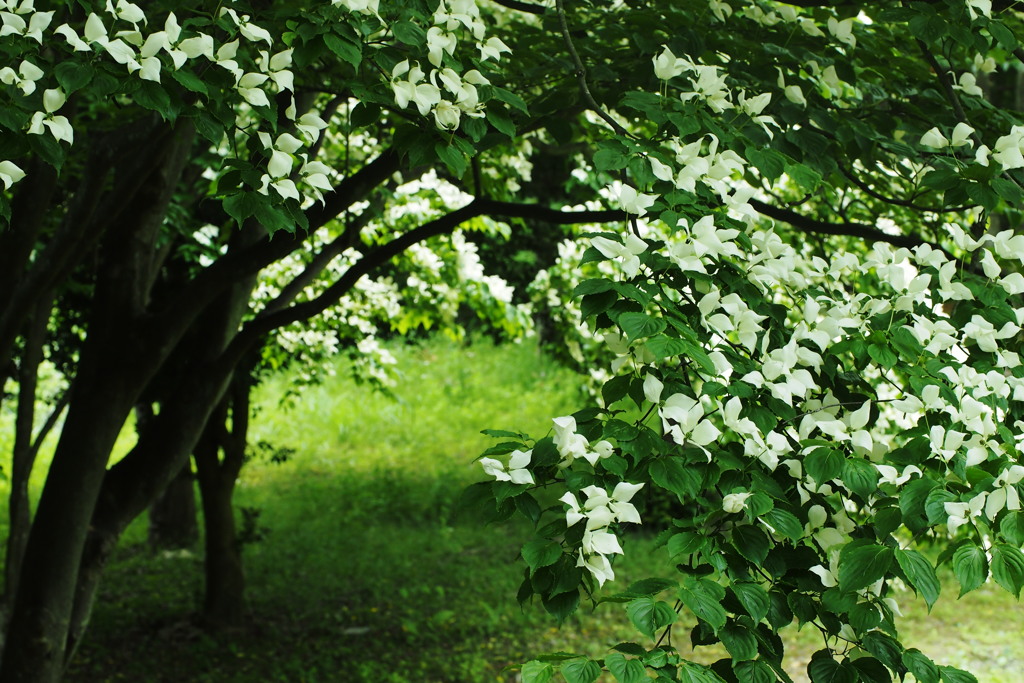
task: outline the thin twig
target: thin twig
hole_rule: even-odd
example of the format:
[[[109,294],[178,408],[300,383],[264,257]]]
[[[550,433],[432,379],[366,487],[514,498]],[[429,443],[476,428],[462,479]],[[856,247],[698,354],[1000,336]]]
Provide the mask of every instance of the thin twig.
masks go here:
[[[580,90],[588,107],[604,120],[617,134],[629,136],[628,132],[609,115],[597,102],[590,91],[586,78],[586,69],[571,39],[565,15],[563,0],[556,0],[556,6],[564,42],[575,66],[575,75],[578,81]]]

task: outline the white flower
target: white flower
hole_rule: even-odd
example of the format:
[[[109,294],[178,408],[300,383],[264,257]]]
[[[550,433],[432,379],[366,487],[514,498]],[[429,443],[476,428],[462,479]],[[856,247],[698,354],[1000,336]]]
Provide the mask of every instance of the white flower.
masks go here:
[[[25,177],[25,172],[19,167],[11,161],[0,161],[0,181],[4,186],[4,190],[8,190],[13,185]]]
[[[727,513],[739,513],[747,507],[746,500],[753,495],[751,492],[743,492],[741,493],[735,493],[727,494],[723,499],[722,510]]]
[[[493,476],[499,481],[509,481],[515,484],[534,484],[535,480],[531,472],[525,468],[531,462],[532,450],[522,451],[517,449],[512,452],[507,469],[500,461],[490,458],[481,458],[480,462],[486,474]]]
[[[923,135],[920,141],[922,145],[938,149],[940,149],[948,146],[949,142],[942,134],[937,127],[933,127]]]
[[[454,130],[459,127],[461,110],[456,106],[447,100],[441,100],[436,106],[434,110],[435,121],[438,127],[443,130]]]
[[[704,446],[714,441],[722,432],[710,421],[701,419],[704,415],[704,407],[700,402],[682,393],[677,393],[666,399],[659,411],[662,420],[663,432],[670,435],[675,443],[682,445],[692,444],[699,446]]]
[[[973,142],[970,137],[976,130],[964,122],[960,122],[954,127],[950,142],[950,146],[955,147],[966,145],[973,147]]]
[[[957,84],[952,85],[955,90],[960,90],[966,94],[978,97],[984,97],[984,92],[977,84],[976,78],[974,74],[969,72],[965,72],[960,75]]]
[[[625,240],[625,244],[600,236],[591,238],[591,244],[608,258],[619,259],[624,273],[627,277],[631,278],[635,276],[639,270],[640,265],[639,254],[644,253],[648,246],[646,242],[632,233],[628,233]]]
[[[658,79],[667,81],[683,73],[686,68],[686,63],[675,56],[667,46],[663,51],[653,59],[654,69],[654,73]]]
[[[976,19],[980,15],[987,17],[991,16],[992,3],[991,0],[967,0],[967,7],[971,20]]]
[[[944,510],[948,516],[947,523],[947,529],[951,535],[961,526],[965,525],[972,519],[980,515],[985,504],[985,499],[988,492],[982,492],[971,499],[968,503],[954,502],[948,502],[944,503]]]
[[[481,60],[493,59],[500,62],[500,55],[505,52],[511,52],[511,49],[497,37],[491,37],[484,43],[479,46],[481,56]]]
[[[432,26],[427,32],[428,61],[436,67],[440,67],[443,55],[446,51],[451,56],[457,46],[457,39],[455,35],[447,32],[436,26]]]
[[[830,17],[827,23],[827,27],[830,33],[839,41],[852,47],[856,47],[856,39],[852,32],[853,25],[855,21],[853,17],[842,20],[838,20],[834,17]]]
[[[651,195],[640,193],[630,186],[622,184],[617,193],[617,198],[623,209],[626,213],[641,216],[647,214],[647,209],[651,207],[658,198],[658,195]]]
[[[424,73],[417,62],[411,64],[407,59],[396,65],[392,72],[392,87],[397,105],[404,110],[412,101],[416,105],[421,115],[426,116],[434,105],[438,104],[441,100],[441,94],[439,88],[432,83],[420,83],[424,77]],[[400,80],[400,76],[406,76],[405,80]]]

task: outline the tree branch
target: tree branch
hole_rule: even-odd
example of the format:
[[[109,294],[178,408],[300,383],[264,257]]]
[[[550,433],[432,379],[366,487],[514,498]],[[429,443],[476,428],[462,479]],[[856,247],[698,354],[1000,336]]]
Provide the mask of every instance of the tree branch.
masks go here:
[[[911,249],[926,243],[945,252],[941,247],[914,236],[889,234],[871,226],[859,223],[830,223],[811,218],[787,209],[778,208],[755,199],[750,199],[749,203],[761,214],[786,223],[804,232],[818,234],[850,236],[868,240],[884,242],[896,246]]]
[[[512,10],[525,12],[537,15],[541,15],[545,14],[546,8],[542,6],[530,3],[522,2],[518,0],[492,0],[497,4]]]
[[[564,9],[563,0],[556,0],[556,7],[563,38],[565,44],[576,68],[575,72],[583,98],[594,112],[610,125],[617,134],[628,136],[628,132],[619,124],[597,103],[588,86],[585,67],[572,41],[568,27]]]
[[[338,301],[365,275],[387,262],[413,245],[433,237],[449,233],[468,220],[483,215],[504,218],[528,218],[561,225],[620,221],[626,219],[626,213],[618,210],[588,211],[562,211],[539,205],[476,199],[468,205],[418,227],[369,252],[318,297],[256,318],[247,323],[225,351],[223,362],[233,363],[245,353],[251,345],[273,330],[297,321],[308,319],[320,313]]]

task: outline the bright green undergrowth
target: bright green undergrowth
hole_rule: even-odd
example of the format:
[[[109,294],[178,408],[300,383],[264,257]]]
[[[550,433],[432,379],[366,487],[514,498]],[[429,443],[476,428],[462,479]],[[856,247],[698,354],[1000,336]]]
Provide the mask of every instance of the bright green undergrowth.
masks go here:
[[[511,667],[539,653],[562,650],[602,656],[614,643],[635,637],[619,604],[586,605],[559,630],[538,604],[520,610],[513,597],[522,575],[517,550],[530,531],[523,523],[487,527],[454,514],[461,489],[483,476],[473,460],[491,441],[478,433],[485,428],[517,429],[539,437],[547,432],[551,418],[577,407],[579,379],[553,365],[532,346],[454,345],[436,340],[423,346],[398,348],[401,376],[392,399],[349,380],[343,371],[322,386],[303,388],[292,409],[280,408],[279,399],[289,388],[287,377],[274,378],[261,389],[252,439],[295,450],[285,463],[255,457],[242,471],[235,503],[248,511],[260,540],[245,545],[251,616],[249,626],[234,634],[210,635],[192,619],[202,591],[202,563],[197,553],[153,553],[145,543],[144,520],[132,525],[105,578],[90,631],[69,681],[228,681],[475,682],[516,680]],[[1024,634],[1024,613],[1002,589],[987,587],[957,602],[951,577],[946,577],[943,596],[929,618],[922,602],[903,596],[907,642],[940,662],[971,670],[984,682],[1018,682],[1024,659],[1018,643]],[[629,536],[612,592],[662,569],[664,550],[655,547],[651,533]],[[787,634],[795,680],[821,639],[811,627]],[[699,647],[694,656],[707,663],[721,657],[721,650]],[[677,629],[676,646],[686,646],[687,630]]]

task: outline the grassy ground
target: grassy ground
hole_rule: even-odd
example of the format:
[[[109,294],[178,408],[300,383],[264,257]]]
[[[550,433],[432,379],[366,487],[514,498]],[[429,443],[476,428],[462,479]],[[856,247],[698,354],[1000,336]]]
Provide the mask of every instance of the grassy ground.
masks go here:
[[[513,666],[543,652],[562,650],[603,656],[611,644],[634,637],[620,604],[585,610],[559,630],[538,605],[520,611],[513,598],[522,574],[515,557],[529,530],[518,524],[490,528],[452,514],[460,490],[482,476],[472,461],[490,442],[478,432],[485,428],[512,428],[543,435],[552,417],[572,410],[576,379],[552,366],[531,347],[453,346],[435,343],[400,352],[403,377],[391,400],[340,377],[323,386],[304,390],[294,410],[279,410],[277,400],[287,387],[281,379],[265,386],[253,437],[296,450],[282,465],[261,458],[247,464],[239,483],[237,505],[259,512],[255,524],[263,539],[245,546],[251,616],[249,625],[237,633],[213,636],[194,625],[193,614],[202,589],[200,556],[189,553],[152,553],[144,542],[145,528],[141,520],[131,527],[104,580],[91,627],[69,681],[229,681],[454,682],[515,681]],[[946,596],[926,620],[923,605],[905,596],[906,640],[939,661],[975,671],[982,682],[1017,683],[1024,668],[1024,612],[1001,589],[988,587],[958,602],[947,580]],[[626,557],[615,567],[622,585],[660,570],[664,553],[643,536],[629,539]],[[807,628],[788,637],[794,678],[820,644]],[[701,647],[695,655],[700,661],[715,661],[721,652]]]

